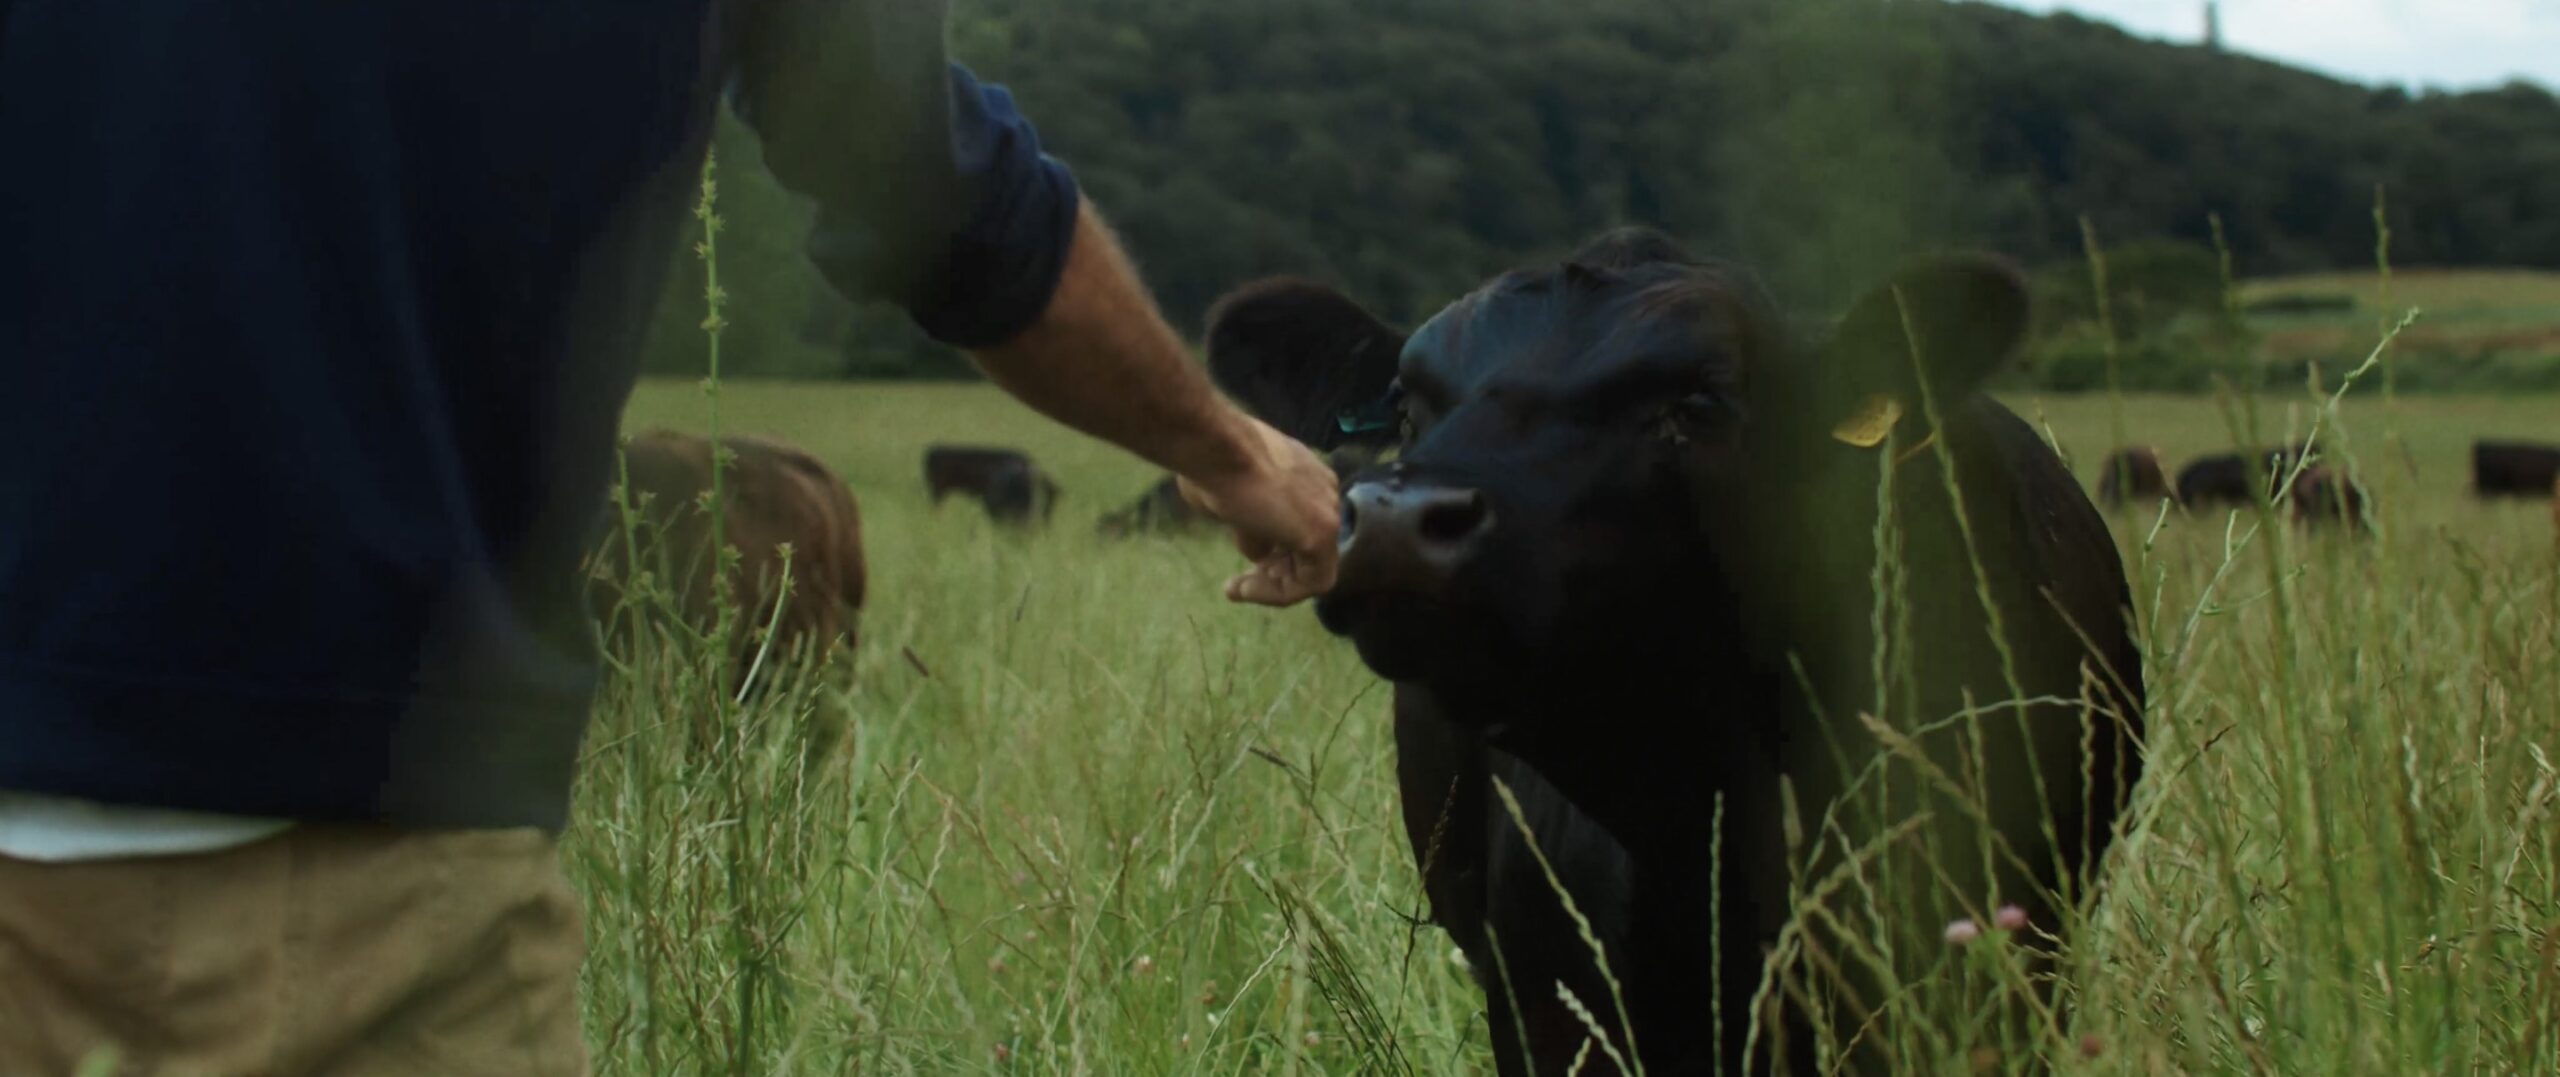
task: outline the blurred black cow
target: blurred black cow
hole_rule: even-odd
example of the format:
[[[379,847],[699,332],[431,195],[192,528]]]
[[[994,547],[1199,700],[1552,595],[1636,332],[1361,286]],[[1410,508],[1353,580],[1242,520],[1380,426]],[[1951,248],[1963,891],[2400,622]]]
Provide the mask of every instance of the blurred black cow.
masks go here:
[[[1127,537],[1133,535],[1176,532],[1210,526],[1215,520],[1181,497],[1176,479],[1168,473],[1128,505],[1105,514],[1097,521],[1097,532],[1106,537]]]
[[[2185,508],[2244,507],[2275,495],[2291,473],[2302,452],[2294,447],[2270,447],[2247,453],[2223,453],[2198,458],[2179,471],[2175,495]]]
[[[1936,961],[1943,924],[2009,901],[2052,928],[2054,886],[2073,896],[2106,844],[2139,767],[2142,661],[2129,629],[2126,576],[2104,520],[2043,440],[1977,386],[2018,348],[2029,309],[2020,278],[1988,258],[1920,261],[1861,302],[1821,346],[1796,347],[1757,288],[1736,268],[1694,260],[1658,233],[1621,231],[1596,240],[1564,263],[1511,272],[1452,304],[1401,345],[1402,457],[1357,476],[1345,493],[1340,585],[1318,603],[1319,618],[1395,686],[1393,704],[1403,816],[1435,920],[1457,940],[1484,988],[1501,1073],[1566,1073],[1587,1037],[1560,984],[1656,1074],[1738,1071],[1751,1025],[1769,1031],[1749,1069],[1812,1064],[1803,997],[1881,999],[1848,941],[1814,920],[1786,974],[1801,990],[1755,1015],[1748,1003],[1790,909],[1791,865],[1803,867],[1835,802],[1840,845],[1881,845],[1866,882],[1894,888],[1888,916],[1908,976]],[[1394,334],[1345,300],[1292,287],[1249,289],[1225,302],[1212,335],[1232,346],[1382,348]],[[1536,845],[1599,939],[1631,1020],[1622,1024],[1610,990],[1494,787],[1509,787]],[[1905,576],[1879,623],[1873,556],[1879,482],[1888,478]],[[1881,741],[1899,746],[1889,798],[1843,777],[1875,757]],[[1918,757],[1940,775],[1991,775],[1962,805],[1918,776]],[[1981,564],[2016,678],[2009,679],[1975,588]],[[1942,460],[1953,464],[1973,530],[1970,550],[1949,501]],[[1876,622],[1888,631],[1890,686],[1870,676]],[[1852,1004],[1827,1015],[1845,1040],[1869,1012]],[[2014,855],[1983,863],[1981,818]],[[2035,701],[1948,723],[1971,702]],[[1923,413],[1923,384],[1946,424],[1933,439]],[[1861,720],[1883,698],[1888,741]],[[1835,847],[1809,865],[1818,876],[1840,866]],[[1614,1070],[1596,1049],[1581,1072]],[[1721,1043],[1705,1017],[1720,996]],[[1921,339],[1906,341],[1898,295]],[[1888,819],[1914,828],[1886,842]]]
[[[1167,474],[1131,503],[1103,515],[1097,522],[1096,532],[1106,538],[1121,538],[1149,534],[1167,534],[1215,527],[1215,519],[1192,505],[1180,495],[1176,479]],[[1361,444],[1337,446],[1325,456],[1338,478],[1346,477],[1374,461],[1378,455],[1371,447]]]
[[[2160,452],[2152,446],[2140,445],[2120,448],[2103,462],[2097,486],[2097,502],[2110,510],[2130,506],[2153,508],[2163,499],[2175,499],[2175,493],[2169,483],[2166,464]]]
[[[980,500],[991,519],[1004,524],[1019,525],[1048,520],[1061,493],[1059,485],[1020,450],[991,447],[936,445],[928,447],[924,459],[924,477],[932,503],[938,507],[946,496],[957,493]]]
[[[2480,498],[2552,496],[2555,482],[2560,482],[2560,446],[2523,442],[2476,440],[2472,448],[2472,490]]]

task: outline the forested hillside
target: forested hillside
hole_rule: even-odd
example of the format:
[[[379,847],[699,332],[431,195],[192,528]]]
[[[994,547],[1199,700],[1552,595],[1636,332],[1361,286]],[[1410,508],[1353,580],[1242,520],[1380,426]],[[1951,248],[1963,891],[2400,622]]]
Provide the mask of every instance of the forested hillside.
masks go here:
[[[1834,0],[962,0],[953,31],[957,57],[1014,90],[1044,136],[1121,228],[1172,315],[1187,327],[1219,292],[1254,275],[1288,270],[1333,279],[1394,317],[1413,318],[1512,261],[1559,250],[1591,230],[1626,221],[1659,225],[1708,250],[1756,263],[1788,304],[1815,316],[1901,253],[1944,244],[1990,247],[2042,268],[2079,259],[2084,214],[2107,244],[2206,240],[2219,213],[2242,276],[2371,265],[2376,185],[2387,188],[2394,262],[2414,265],[2560,267],[2560,101],[2537,87],[2422,96],[2349,84],[2249,58],[2133,38],[2102,24],[1970,3]],[[806,215],[757,171],[751,137],[723,131],[724,281],[734,298],[729,366],[742,373],[930,375],[959,367],[923,348],[896,316],[838,302],[792,252]],[[698,268],[687,265],[672,283],[651,367],[698,370]]]

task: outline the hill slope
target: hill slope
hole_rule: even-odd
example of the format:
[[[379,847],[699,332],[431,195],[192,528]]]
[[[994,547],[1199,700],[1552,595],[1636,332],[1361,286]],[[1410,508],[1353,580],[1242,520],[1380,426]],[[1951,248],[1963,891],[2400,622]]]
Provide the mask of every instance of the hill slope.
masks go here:
[[[2377,90],[2246,57],[2136,38],[2103,24],[1973,3],[1888,3],[1883,0],[1737,0],[1702,6],[1641,0],[1083,0],[979,0],[962,3],[952,37],[958,57],[1012,87],[1045,138],[1118,222],[1175,319],[1189,324],[1217,293],[1251,276],[1286,270],[1332,278],[1394,317],[1414,318],[1494,271],[1614,223],[1649,223],[1761,268],[1784,300],[1814,310],[1835,302],[1907,251],[1949,245],[1991,247],[2040,265],[2076,257],[2084,215],[2108,243],[2157,238],[2205,242],[2219,213],[2242,276],[2371,264],[2375,186],[2386,186],[2396,263],[2560,268],[2560,100],[2529,86],[2453,95]],[[803,269],[780,263],[760,296],[753,268],[734,270],[737,322],[765,319],[842,356],[857,333],[851,318],[812,311]],[[653,366],[681,370],[688,331]],[[772,228],[806,227],[803,216],[774,210]],[[867,343],[895,326],[873,320],[859,334]],[[723,241],[758,254],[788,245]]]

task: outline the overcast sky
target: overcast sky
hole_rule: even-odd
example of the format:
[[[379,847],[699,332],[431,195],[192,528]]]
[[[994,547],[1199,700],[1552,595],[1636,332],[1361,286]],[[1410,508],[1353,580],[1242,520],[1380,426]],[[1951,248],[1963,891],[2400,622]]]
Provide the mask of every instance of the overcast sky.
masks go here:
[[[2225,47],[2361,81],[2463,89],[2492,85],[2520,76],[2560,90],[2560,0],[2221,0],[2221,22]],[[2205,0],[1996,0],[2014,6],[2043,12],[2059,9],[2118,24],[2137,34],[2184,42],[2200,40]]]

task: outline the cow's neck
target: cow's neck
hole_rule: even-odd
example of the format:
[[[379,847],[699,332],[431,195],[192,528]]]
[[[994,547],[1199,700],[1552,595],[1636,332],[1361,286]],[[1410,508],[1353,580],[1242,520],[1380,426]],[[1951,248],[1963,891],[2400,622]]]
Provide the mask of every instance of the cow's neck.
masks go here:
[[[1619,663],[1534,678],[1535,683],[1453,685],[1431,689],[1445,712],[1487,733],[1494,746],[1530,765],[1634,852],[1668,842],[1686,843],[1698,833],[1719,789],[1731,791],[1774,773],[1776,746],[1769,734],[1779,706],[1774,677],[1743,662],[1738,651],[1700,630]]]

